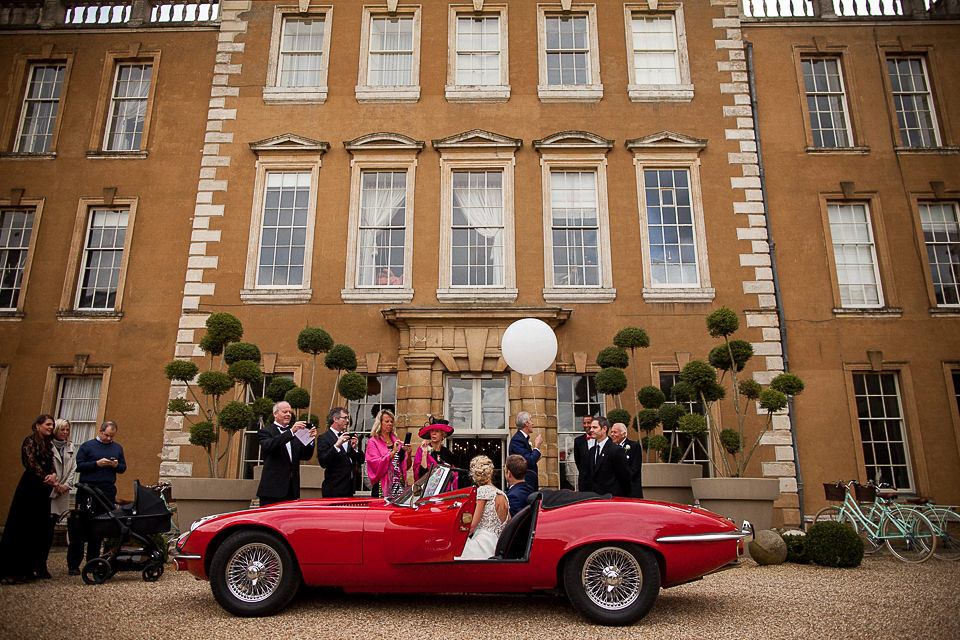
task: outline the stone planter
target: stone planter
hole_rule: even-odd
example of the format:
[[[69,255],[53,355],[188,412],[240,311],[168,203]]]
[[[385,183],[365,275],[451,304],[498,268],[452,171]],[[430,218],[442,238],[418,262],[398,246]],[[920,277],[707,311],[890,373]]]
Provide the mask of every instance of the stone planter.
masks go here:
[[[642,478],[643,494],[645,499],[676,503],[688,505],[693,504],[694,500],[691,484],[691,479],[701,477],[703,467],[697,464],[661,463],[643,463],[642,468]]]
[[[757,531],[771,528],[772,522],[774,502],[780,497],[779,480],[775,478],[701,478],[690,481],[694,496],[701,507],[733,520],[739,528],[745,520],[751,521]]]
[[[171,478],[172,497],[177,506],[178,521],[181,531],[187,531],[193,522],[205,516],[247,509],[256,494],[258,481],[246,479],[190,478]]]

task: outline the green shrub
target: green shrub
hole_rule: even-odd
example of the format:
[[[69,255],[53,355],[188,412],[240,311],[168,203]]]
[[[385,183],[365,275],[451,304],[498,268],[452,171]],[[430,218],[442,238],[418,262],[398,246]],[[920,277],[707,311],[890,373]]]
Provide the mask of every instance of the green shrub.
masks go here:
[[[616,395],[622,392],[627,386],[628,382],[626,376],[621,369],[614,367],[606,367],[599,372],[594,376],[595,387],[598,393],[609,395]]]
[[[611,425],[618,423],[623,423],[625,426],[630,424],[631,417],[629,412],[627,410],[620,408],[614,408],[609,411],[606,416]]]
[[[787,556],[786,561],[801,564],[809,564],[810,560],[807,554],[806,547],[807,543],[806,538],[806,534],[796,531],[787,531],[781,536],[785,543],[787,548]]]
[[[809,559],[816,564],[823,566],[842,567],[855,567],[860,565],[864,554],[864,547],[863,542],[852,528],[837,522],[820,522],[811,527],[808,531],[806,537],[806,552]]]
[[[629,355],[624,348],[614,346],[610,346],[603,349],[598,353],[596,361],[601,368],[614,367],[623,369],[629,366]]]
[[[650,385],[642,388],[638,391],[637,396],[640,403],[645,409],[659,409],[666,401],[666,397],[662,390],[654,386]]]

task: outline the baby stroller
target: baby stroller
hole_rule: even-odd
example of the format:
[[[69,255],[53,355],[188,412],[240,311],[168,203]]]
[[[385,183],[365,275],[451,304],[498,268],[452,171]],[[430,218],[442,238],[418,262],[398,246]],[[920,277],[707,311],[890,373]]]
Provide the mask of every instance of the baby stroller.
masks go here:
[[[88,561],[82,568],[82,578],[86,584],[101,584],[118,571],[141,571],[143,580],[150,582],[158,580],[164,572],[164,549],[151,539],[150,535],[164,533],[170,530],[172,515],[159,495],[148,488],[141,486],[138,479],[135,483],[135,497],[132,503],[115,508],[98,488],[82,484],[78,485],[90,493],[107,512],[96,515],[87,515],[84,530],[93,536],[118,539],[116,546],[101,556]],[[136,545],[132,548],[124,546],[132,540]]]

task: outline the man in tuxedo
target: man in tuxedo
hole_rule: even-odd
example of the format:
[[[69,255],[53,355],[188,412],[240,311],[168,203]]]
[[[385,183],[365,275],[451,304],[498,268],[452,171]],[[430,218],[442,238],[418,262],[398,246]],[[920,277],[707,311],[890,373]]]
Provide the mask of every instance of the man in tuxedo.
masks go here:
[[[590,490],[596,493],[603,494],[609,493],[615,496],[630,497],[631,485],[631,479],[630,470],[624,450],[608,437],[609,423],[605,416],[599,416],[591,421],[591,433],[595,441],[595,445],[588,454],[590,461]]]
[[[347,432],[350,421],[346,410],[341,407],[335,407],[329,412],[327,420],[328,430],[318,438],[317,449],[318,461],[325,471],[321,489],[323,497],[350,497],[354,495],[355,489],[354,475],[356,466],[363,462],[364,457],[358,448],[358,437]]]
[[[521,455],[514,454],[507,456],[504,476],[507,482],[508,486],[506,493],[509,504],[509,512],[512,517],[514,515],[526,506],[527,497],[534,491],[524,479],[527,471],[527,463]]]
[[[578,436],[574,440],[574,459],[578,472],[578,491],[590,491],[589,483],[588,462],[588,454],[594,445],[595,442],[591,434],[592,416],[588,415],[582,417],[582,425],[584,433]]]
[[[631,487],[630,496],[636,498],[643,498],[641,478],[642,464],[642,450],[638,443],[627,438],[627,431],[626,426],[622,423],[615,423],[610,430],[610,438],[618,445],[624,449],[631,473]]]
[[[539,490],[537,463],[542,455],[539,449],[544,438],[540,434],[536,435],[532,448],[530,442],[534,426],[530,412],[522,411],[517,414],[515,422],[518,429],[511,439],[508,451],[508,455],[521,455],[527,464],[527,470],[524,478],[534,491]]]
[[[274,422],[258,431],[258,436],[263,462],[262,474],[257,493],[261,506],[283,501],[299,499],[300,493],[300,461],[310,459],[313,454],[316,428],[309,428],[310,444],[304,444],[296,434],[300,431],[308,429],[307,423],[299,420],[289,427],[293,414],[290,404],[286,402],[277,402],[273,408]]]

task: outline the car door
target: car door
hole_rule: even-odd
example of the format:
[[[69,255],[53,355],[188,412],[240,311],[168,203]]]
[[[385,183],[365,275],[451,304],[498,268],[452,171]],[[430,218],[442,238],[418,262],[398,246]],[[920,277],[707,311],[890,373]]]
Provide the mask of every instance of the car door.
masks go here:
[[[386,539],[391,541],[387,556],[390,563],[397,564],[447,562],[461,552],[466,541],[476,502],[474,489],[464,489],[418,500],[413,507],[396,507],[388,517],[385,527]]]

